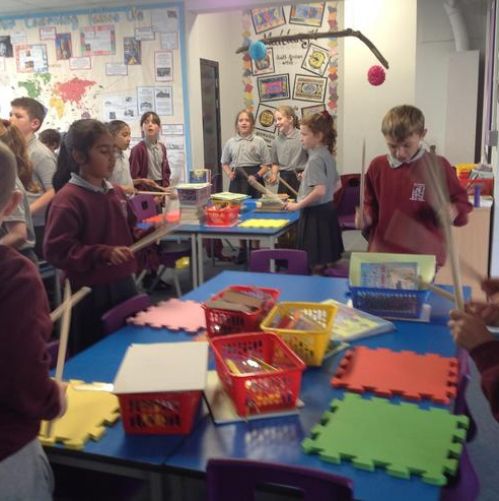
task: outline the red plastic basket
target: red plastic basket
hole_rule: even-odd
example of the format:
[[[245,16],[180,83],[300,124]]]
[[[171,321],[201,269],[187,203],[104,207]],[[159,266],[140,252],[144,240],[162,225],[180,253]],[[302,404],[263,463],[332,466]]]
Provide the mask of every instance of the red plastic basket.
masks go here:
[[[187,434],[191,431],[202,394],[202,391],[186,391],[184,392],[168,392],[125,394],[118,394],[124,429],[127,433],[134,434]]]
[[[280,292],[278,289],[237,285],[233,285],[212,296],[211,300],[216,300],[222,298],[225,292],[230,289],[236,292],[249,293],[253,291],[257,294],[262,291],[271,298],[264,303],[262,308],[248,313],[232,311],[210,307],[203,305],[205,313],[207,333],[210,338],[216,336],[246,332],[259,331],[261,322],[266,315],[273,307],[279,298]]]
[[[209,226],[230,226],[234,224],[238,219],[240,211],[240,205],[233,205],[231,206],[222,207],[210,206],[205,208],[204,213],[206,218],[205,223]]]
[[[264,332],[256,332],[212,338],[210,342],[215,358],[217,373],[225,389],[230,396],[235,406],[237,413],[241,416],[285,409],[294,408],[300,391],[302,372],[305,368],[305,364],[277,335]],[[248,358],[254,357],[276,367],[275,371],[235,374],[229,370],[225,360],[239,357]]]
[[[489,196],[493,195],[494,185],[494,178],[469,178],[469,172],[465,172],[459,176],[459,180],[462,186],[466,188],[468,195],[471,196],[474,194],[474,186],[480,186],[480,194],[484,196]]]

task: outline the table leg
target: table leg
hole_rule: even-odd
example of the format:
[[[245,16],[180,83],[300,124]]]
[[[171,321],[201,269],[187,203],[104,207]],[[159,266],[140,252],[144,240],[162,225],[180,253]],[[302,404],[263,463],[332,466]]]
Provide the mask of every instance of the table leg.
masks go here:
[[[203,245],[203,241],[201,233],[200,232],[197,236],[197,243],[198,243],[197,247],[198,269],[198,286],[204,283],[204,278]]]
[[[192,278],[193,288],[196,288],[198,285],[198,276],[197,253],[197,242],[196,235],[193,233],[191,236],[191,262]]]

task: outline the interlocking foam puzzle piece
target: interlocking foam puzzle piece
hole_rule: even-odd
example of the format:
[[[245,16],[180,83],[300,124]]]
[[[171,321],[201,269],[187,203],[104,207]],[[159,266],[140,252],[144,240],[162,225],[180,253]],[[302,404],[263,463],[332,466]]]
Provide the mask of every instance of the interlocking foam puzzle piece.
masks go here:
[[[445,474],[454,474],[458,466],[458,460],[469,421],[466,416],[457,416],[444,409],[433,408],[429,410],[420,409],[416,404],[408,403],[394,404],[385,399],[379,398],[365,399],[356,394],[346,393],[343,400],[332,400],[331,411],[324,414],[321,422],[312,429],[311,436],[302,442],[302,448],[307,453],[318,453],[325,461],[339,463],[343,460],[351,460],[355,467],[371,471],[378,467],[386,468],[388,474],[402,478],[410,478],[411,474],[421,475],[423,481],[435,485],[445,485],[447,481]]]
[[[113,394],[107,391],[78,390],[74,387],[84,383],[81,381],[71,380],[68,385],[66,394],[68,407],[64,416],[57,420],[53,421],[50,438],[44,435],[48,422],[42,422],[41,430],[39,436],[40,442],[44,445],[53,445],[58,442],[71,449],[82,449],[90,438],[95,441],[100,439],[105,432],[105,425],[115,423],[120,415],[118,398]]]
[[[206,328],[205,313],[200,303],[190,300],[185,301],[177,299],[171,299],[167,301],[160,302],[156,305],[150,307],[146,310],[138,313],[134,316],[128,319],[128,323],[140,326],[149,326],[157,328],[166,328],[170,330],[182,330],[193,333]]]
[[[238,227],[245,228],[279,228],[286,225],[289,221],[286,219],[249,219],[244,221],[238,225]]]
[[[451,398],[455,398],[458,379],[458,362],[456,358],[448,358],[433,354],[420,355],[409,351],[395,352],[385,348],[373,349],[361,346],[348,351],[331,381],[333,386],[347,389],[356,392],[372,391],[377,395],[387,397],[399,395],[410,400],[420,400],[425,397],[437,403],[448,404]]]

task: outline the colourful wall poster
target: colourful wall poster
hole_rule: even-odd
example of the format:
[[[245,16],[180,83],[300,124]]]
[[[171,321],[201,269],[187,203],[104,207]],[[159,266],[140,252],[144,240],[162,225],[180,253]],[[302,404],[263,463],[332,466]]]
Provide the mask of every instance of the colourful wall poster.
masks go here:
[[[289,21],[290,24],[294,24],[317,27],[321,27],[325,8],[324,2],[300,4],[291,6]]]
[[[250,10],[254,29],[256,34],[258,34],[286,24],[283,7],[272,7],[268,8],[259,8]]]
[[[16,54],[17,71],[23,73],[35,72],[36,73],[44,73],[48,71],[48,63],[46,45],[44,44],[33,44],[31,45],[19,45],[15,46]]]
[[[324,102],[326,90],[327,79],[322,77],[316,77],[297,74],[295,77],[293,92],[293,99],[298,100],[318,102]]]
[[[155,77],[156,81],[173,81],[173,55],[171,51],[155,51],[154,57]]]
[[[136,39],[133,37],[124,37],[124,64],[129,65],[138,65],[142,63],[142,58],[141,41]]]
[[[276,125],[275,127],[274,114],[277,108],[260,103],[257,110],[255,121],[255,127],[259,129],[264,130],[271,133],[275,133]]]
[[[275,75],[257,78],[258,89],[259,91],[260,101],[266,101],[285,100],[290,98],[289,83],[289,74],[282,74],[280,75]]]
[[[91,26],[83,27],[80,32],[81,51],[81,55],[84,56],[111,55],[116,53],[116,39],[114,25],[93,25]]]
[[[273,51],[273,47],[267,47],[266,54],[265,58],[258,60],[251,60],[252,66],[252,71],[253,75],[260,75],[274,73],[275,69]]]
[[[69,60],[72,56],[72,48],[71,33],[57,33],[55,38],[56,56],[56,60]]]

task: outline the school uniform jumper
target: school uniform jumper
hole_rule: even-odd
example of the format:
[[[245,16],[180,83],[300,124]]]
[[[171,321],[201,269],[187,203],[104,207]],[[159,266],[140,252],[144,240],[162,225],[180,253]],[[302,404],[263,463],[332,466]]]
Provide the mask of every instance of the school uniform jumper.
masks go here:
[[[294,127],[288,135],[280,133],[272,143],[271,148],[271,155],[272,165],[279,165],[279,176],[291,186],[297,192],[300,184],[297,173],[304,170],[308,159],[308,155],[306,151],[303,147],[300,140],[300,131]],[[284,184],[280,182],[278,188],[278,193],[286,193],[292,198],[297,197]]]
[[[297,231],[297,247],[308,252],[309,266],[325,265],[339,260],[344,250],[343,243],[336,210],[332,204],[334,188],[339,177],[336,168],[335,160],[325,145],[308,151],[309,156],[300,187],[298,197],[298,202],[306,197],[316,185],[325,185],[326,191],[324,197],[301,210]]]
[[[444,266],[446,259],[446,251],[444,234],[432,205],[434,205],[435,193],[426,182],[425,170],[430,164],[429,154],[421,149],[410,162],[400,163],[386,155],[376,157],[371,163],[366,174],[364,210],[368,217],[372,218],[372,225],[363,231],[368,239],[368,250],[374,252],[384,252],[435,255],[438,266]],[[465,190],[460,184],[453,168],[445,158],[438,156],[438,163],[443,172],[443,177],[446,181],[451,203],[456,207],[457,215],[452,224],[459,226],[466,224],[468,219],[467,215],[472,209]]]
[[[50,499],[53,486],[52,473],[47,459],[37,439],[41,420],[51,420],[60,413],[59,391],[57,385],[49,376],[49,355],[46,348],[52,329],[47,298],[42,282],[33,263],[13,249],[0,245],[0,317],[1,321],[0,336],[0,499]]]
[[[248,176],[252,175],[255,176],[262,165],[268,165],[271,163],[270,154],[265,142],[261,137],[251,134],[245,137],[238,135],[229,139],[225,145],[222,152],[221,161],[222,165],[228,164],[235,173],[235,178],[229,182],[229,192],[246,194],[254,198],[260,197],[261,193],[248,183],[246,177],[241,171],[244,171]]]
[[[132,276],[136,269],[136,260],[131,260],[119,265],[110,265],[109,260],[113,246],[130,246],[133,241],[131,228],[136,220],[129,211],[126,196],[121,188],[106,182],[103,188],[98,188],[88,183],[79,176],[72,174],[71,180],[58,192],[53,200],[49,210],[45,235],[44,250],[47,261],[56,267],[62,269],[70,280],[73,290],[77,290],[83,286],[92,287],[92,292],[73,309],[70,343],[73,355],[97,341],[104,335],[101,323],[101,316],[109,309],[138,293]]]
[[[481,375],[481,385],[483,393],[489,402],[492,413],[497,422],[499,419],[499,341],[495,340],[482,344],[470,351],[470,355],[475,363]]]
[[[150,148],[144,139],[132,148],[130,154],[130,165],[131,175],[133,179],[142,178],[154,179],[159,184],[164,187],[168,187],[170,183],[170,178],[171,172],[167,156],[166,146],[162,143],[158,141],[156,144],[161,154],[161,157],[158,170],[155,174],[150,172],[151,157]]]

